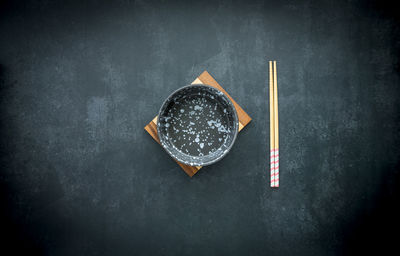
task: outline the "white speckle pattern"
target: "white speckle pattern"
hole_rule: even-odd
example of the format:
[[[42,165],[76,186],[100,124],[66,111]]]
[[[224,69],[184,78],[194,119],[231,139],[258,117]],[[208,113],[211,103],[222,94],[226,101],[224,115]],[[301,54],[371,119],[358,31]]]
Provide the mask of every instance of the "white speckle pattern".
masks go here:
[[[167,129],[167,136],[174,139],[171,141],[176,149],[187,154],[198,156],[201,154],[206,155],[214,152],[222,145],[230,131],[228,127],[229,120],[226,116],[226,108],[219,107],[219,105],[215,100],[215,98],[199,96],[198,93],[194,95],[188,95],[179,99],[180,104],[175,104],[168,110],[169,116],[164,118],[165,126]]]
[[[168,103],[163,110],[159,121],[160,125],[159,129],[162,129],[162,135],[160,140],[164,148],[173,148],[173,150],[167,150],[174,158],[181,154],[185,155],[178,158],[179,161],[182,157],[189,160],[185,163],[192,165],[202,165],[203,161],[207,162],[204,157],[213,158],[224,155],[228,151],[237,131],[238,126],[236,114],[232,115],[232,110],[233,106],[226,97],[218,97],[223,95],[220,91],[216,94],[209,91],[209,89],[200,89],[201,93],[197,90],[191,90],[194,86],[189,86],[185,94],[179,94],[170,98]]]

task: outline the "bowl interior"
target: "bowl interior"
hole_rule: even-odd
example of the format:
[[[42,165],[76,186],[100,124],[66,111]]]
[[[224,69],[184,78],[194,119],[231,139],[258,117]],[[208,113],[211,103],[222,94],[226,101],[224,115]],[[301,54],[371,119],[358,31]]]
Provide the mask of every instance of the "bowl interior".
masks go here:
[[[157,129],[161,144],[169,154],[177,160],[188,165],[197,166],[207,165],[217,161],[227,154],[234,142],[238,131],[238,120],[235,108],[227,96],[218,90],[210,86],[202,85],[190,85],[182,88],[170,95],[163,105],[160,110]]]

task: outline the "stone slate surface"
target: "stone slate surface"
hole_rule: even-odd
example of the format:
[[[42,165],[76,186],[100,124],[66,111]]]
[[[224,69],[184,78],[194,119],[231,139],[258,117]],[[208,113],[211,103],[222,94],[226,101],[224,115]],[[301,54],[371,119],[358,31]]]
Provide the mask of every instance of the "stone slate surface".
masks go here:
[[[380,1],[171,1],[1,1],[0,6],[0,155],[1,248],[25,253],[51,255],[335,255],[387,250],[395,247],[396,237],[388,233],[399,228],[399,211],[393,208],[399,203],[400,149],[399,24],[394,6]],[[202,169],[191,179],[142,128],[156,115],[162,102],[172,91],[191,82],[204,70],[208,70],[254,120],[240,134],[230,153],[220,162]],[[268,60],[278,60],[280,128],[281,186],[278,190],[269,188]]]

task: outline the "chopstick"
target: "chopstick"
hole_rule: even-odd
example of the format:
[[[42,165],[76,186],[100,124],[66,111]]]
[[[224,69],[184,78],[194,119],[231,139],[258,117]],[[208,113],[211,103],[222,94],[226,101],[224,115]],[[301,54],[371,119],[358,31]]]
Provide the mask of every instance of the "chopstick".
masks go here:
[[[276,61],[269,61],[269,73],[270,77],[269,81],[270,99],[270,177],[271,187],[279,187],[279,133],[278,110],[278,103],[277,84],[277,80]]]
[[[278,97],[277,80],[277,76],[276,61],[274,61],[274,126],[275,132],[274,130],[275,136],[274,142],[275,144],[275,178],[274,187],[279,187],[279,131],[278,110]]]
[[[270,109],[269,107],[270,113],[270,169],[271,187],[274,187],[274,155],[275,141],[274,143],[275,136],[274,115],[274,92],[273,71],[273,62],[269,61],[269,101]]]

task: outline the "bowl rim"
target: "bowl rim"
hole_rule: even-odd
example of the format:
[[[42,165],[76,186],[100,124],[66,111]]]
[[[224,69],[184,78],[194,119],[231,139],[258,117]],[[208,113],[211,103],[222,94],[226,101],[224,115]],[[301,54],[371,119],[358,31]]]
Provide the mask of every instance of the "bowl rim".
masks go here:
[[[159,110],[157,118],[157,135],[159,139],[160,143],[162,147],[171,157],[177,161],[186,165],[193,166],[205,166],[210,165],[219,161],[223,158],[228,154],[235,143],[239,128],[239,120],[236,109],[233,103],[229,97],[225,93],[218,89],[212,86],[205,84],[190,84],[179,88],[172,92],[163,102]],[[195,161],[188,162],[178,158],[167,149],[163,140],[160,135],[160,116],[163,109],[165,105],[174,95],[180,91],[193,86],[196,87],[207,87],[211,89],[211,90],[215,90],[222,93],[222,97],[225,97],[229,105],[232,107],[235,124],[233,138],[230,144],[224,152],[219,156],[214,159],[207,162],[202,163],[194,162]]]

